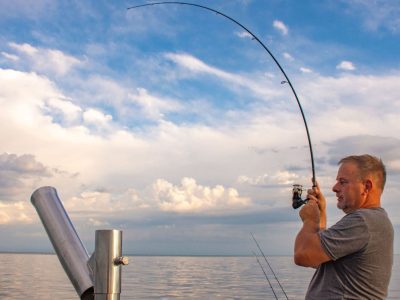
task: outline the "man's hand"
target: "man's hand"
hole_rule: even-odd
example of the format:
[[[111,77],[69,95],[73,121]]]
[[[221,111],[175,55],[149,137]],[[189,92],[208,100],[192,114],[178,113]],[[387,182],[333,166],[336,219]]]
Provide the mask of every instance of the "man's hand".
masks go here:
[[[319,225],[321,230],[325,229],[326,227],[326,200],[320,189],[319,184],[320,183],[316,182],[316,186],[313,186],[313,188],[308,190],[307,193],[307,197],[310,199],[309,202],[313,201],[318,205],[320,218]]]
[[[303,207],[300,211],[299,214],[304,224],[306,224],[313,227],[316,227],[316,231],[319,231],[320,223],[320,211],[319,207],[317,203],[314,199],[310,199]]]
[[[316,201],[320,210],[320,212],[324,212],[326,209],[326,201],[324,196],[320,190],[319,184],[320,183],[316,182],[316,186],[313,186],[313,188],[308,190],[307,193],[307,197]]]

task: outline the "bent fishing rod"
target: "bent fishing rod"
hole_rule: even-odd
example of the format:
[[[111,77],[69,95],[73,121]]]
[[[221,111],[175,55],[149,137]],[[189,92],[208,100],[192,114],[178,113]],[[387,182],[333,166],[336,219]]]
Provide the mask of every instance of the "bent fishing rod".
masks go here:
[[[299,99],[295,90],[289,78],[281,65],[269,49],[256,35],[243,25],[239,22],[231,17],[221,12],[206,6],[193,3],[184,2],[178,1],[162,1],[158,2],[154,2],[128,7],[127,10],[159,5],[180,5],[193,7],[203,9],[217,14],[231,21],[237,25],[250,34],[253,40],[257,41],[273,60],[283,75],[285,80],[281,81],[281,84],[288,84],[295,98],[299,108],[304,124],[307,136],[310,154],[312,174],[312,179],[313,187],[317,186],[316,185],[315,168],[313,152],[310,134],[304,112]],[[295,209],[308,202],[308,198],[304,199],[301,198],[301,194],[303,190],[303,186],[299,184],[294,184],[292,192],[292,207]]]

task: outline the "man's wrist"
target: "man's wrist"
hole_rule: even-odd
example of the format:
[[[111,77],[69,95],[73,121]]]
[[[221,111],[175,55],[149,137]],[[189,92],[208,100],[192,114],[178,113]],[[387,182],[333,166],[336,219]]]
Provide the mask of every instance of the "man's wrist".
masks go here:
[[[304,220],[303,222],[303,226],[304,230],[314,233],[319,231],[320,229],[320,224],[319,220],[318,222],[311,220]]]

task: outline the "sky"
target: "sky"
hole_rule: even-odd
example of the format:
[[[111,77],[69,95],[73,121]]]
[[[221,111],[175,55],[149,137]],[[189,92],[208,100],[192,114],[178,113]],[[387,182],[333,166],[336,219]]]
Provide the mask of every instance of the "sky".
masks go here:
[[[93,251],[95,231],[99,229],[119,229],[123,231],[123,251],[127,254],[150,255],[250,255],[257,249],[251,237],[252,232],[267,255],[292,255],[295,237],[301,226],[298,211],[291,208],[292,184],[302,184],[306,190],[311,186],[311,162],[305,127],[294,96],[282,73],[269,55],[251,35],[233,22],[208,10],[185,5],[159,5],[126,10],[145,1],[104,1],[0,0],[0,251],[52,252],[53,248],[30,200],[32,193],[41,186],[54,186],[88,252]],[[298,94],[309,128],[314,153],[316,177],[327,199],[328,226],[344,216],[336,207],[336,198],[331,189],[335,182],[338,160],[347,155],[368,153],[381,157],[387,168],[388,178],[382,202],[395,228],[395,252],[399,254],[400,210],[400,122],[400,5],[395,1],[348,0],[344,1],[217,0],[192,2],[220,11],[244,25],[264,43],[282,66]]]

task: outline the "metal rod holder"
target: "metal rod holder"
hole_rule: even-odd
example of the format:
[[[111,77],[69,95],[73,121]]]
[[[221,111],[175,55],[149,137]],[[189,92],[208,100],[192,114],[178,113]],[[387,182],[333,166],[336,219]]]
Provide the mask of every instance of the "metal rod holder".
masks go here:
[[[66,273],[79,296],[81,297],[93,290],[93,284],[92,275],[87,263],[89,256],[75,229],[64,208],[58,196],[55,188],[51,187],[41,187],[34,192],[31,197],[31,201],[37,212],[43,224],[56,253]]]
[[[128,258],[121,255],[122,251],[122,231],[118,230],[97,230],[95,234],[95,250],[90,258],[58,196],[55,188],[51,187],[41,187],[34,192],[31,197],[31,201],[37,212],[43,224],[58,257],[63,267],[81,300],[119,300],[121,291],[121,266],[128,264]]]
[[[95,251],[89,261],[89,265],[94,272],[94,292],[96,300],[119,300],[121,291],[121,265],[127,265],[128,261],[127,257],[121,256],[122,248],[122,231],[118,230],[97,230],[95,234]]]

